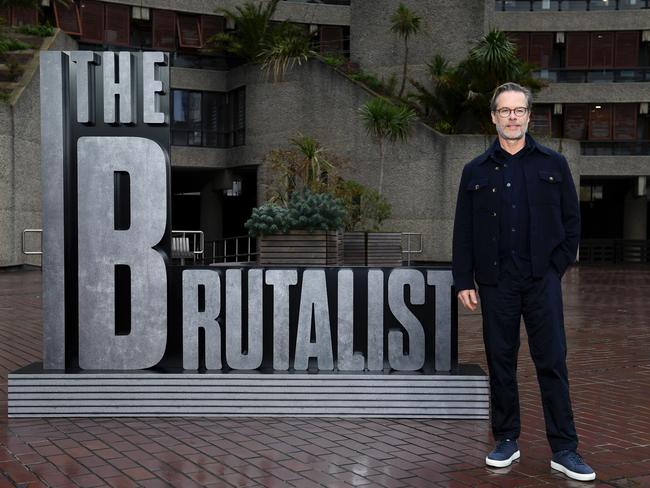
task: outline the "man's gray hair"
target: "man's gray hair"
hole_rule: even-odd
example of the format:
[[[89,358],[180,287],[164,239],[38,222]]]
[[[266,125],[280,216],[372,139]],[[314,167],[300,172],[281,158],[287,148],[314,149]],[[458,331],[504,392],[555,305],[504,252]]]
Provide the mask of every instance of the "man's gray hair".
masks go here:
[[[491,111],[494,112],[497,110],[496,102],[499,95],[504,92],[509,91],[513,91],[522,93],[526,96],[527,106],[530,112],[532,108],[532,95],[531,91],[527,88],[516,83],[512,82],[508,82],[503,84],[496,88],[491,99],[490,106]]]

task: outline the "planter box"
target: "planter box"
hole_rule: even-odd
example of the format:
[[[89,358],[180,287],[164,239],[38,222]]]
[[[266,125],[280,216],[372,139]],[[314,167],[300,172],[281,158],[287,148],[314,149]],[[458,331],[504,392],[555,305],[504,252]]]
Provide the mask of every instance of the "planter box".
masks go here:
[[[340,265],[343,254],[342,248],[343,244],[341,234],[337,232],[316,231],[312,232],[295,230],[286,234],[262,236],[258,237],[259,245],[259,265],[312,265],[316,266],[331,265]]]
[[[402,237],[401,233],[376,232],[346,232],[344,235],[344,252],[343,265],[377,266],[397,267],[402,265]]]

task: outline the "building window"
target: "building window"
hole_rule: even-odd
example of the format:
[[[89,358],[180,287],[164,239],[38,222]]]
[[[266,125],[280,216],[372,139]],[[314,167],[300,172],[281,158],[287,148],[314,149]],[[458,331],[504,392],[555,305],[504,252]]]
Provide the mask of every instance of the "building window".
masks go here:
[[[35,8],[14,6],[12,7],[4,7],[0,8],[0,18],[4,19],[4,22],[9,25],[14,27],[24,25],[38,25],[38,10]]]
[[[67,5],[55,0],[53,4],[56,22],[57,26],[66,33],[72,35],[81,35],[81,26],[79,10],[77,4],[71,3]]]
[[[577,140],[585,140],[587,137],[588,115],[588,106],[585,104],[569,104],[564,107],[564,137]]]
[[[130,7],[126,5],[108,4],[91,0],[87,0],[80,3],[81,32],[82,32],[80,39],[82,42],[124,46],[130,46]]]
[[[172,11],[156,9],[152,11],[152,47],[157,49],[172,50],[176,50],[176,14]]]
[[[200,25],[200,17],[191,15],[179,14],[177,17],[177,24],[179,44],[180,47],[195,48],[200,48],[203,44]]]
[[[245,144],[245,87],[227,93],[178,90],[172,90],[172,145],[215,147],[224,148],[239,146]]]
[[[530,122],[530,132],[536,136],[547,137],[552,137],[552,132],[551,122],[552,120],[552,106],[546,105],[535,105],[531,113]]]

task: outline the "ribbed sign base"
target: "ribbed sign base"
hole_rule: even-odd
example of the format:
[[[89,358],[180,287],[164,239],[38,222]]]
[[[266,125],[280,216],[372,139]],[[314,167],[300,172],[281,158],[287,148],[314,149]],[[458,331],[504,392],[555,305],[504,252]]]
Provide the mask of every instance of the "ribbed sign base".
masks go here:
[[[41,364],[33,364],[8,376],[8,417],[175,417],[196,416],[233,417],[237,416],[258,417],[267,416],[424,418],[465,419],[487,419],[489,404],[488,378],[478,366],[462,365],[456,373],[427,375],[414,374],[270,373],[257,372],[171,373],[152,371],[112,372],[97,372],[43,371]]]

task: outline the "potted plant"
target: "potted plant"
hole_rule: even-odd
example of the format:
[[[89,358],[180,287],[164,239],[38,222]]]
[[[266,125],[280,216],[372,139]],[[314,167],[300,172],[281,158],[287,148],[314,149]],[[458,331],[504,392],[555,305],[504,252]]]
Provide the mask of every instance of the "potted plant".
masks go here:
[[[345,209],[341,201],[328,193],[315,193],[306,188],[292,194],[286,207],[277,203],[269,202],[253,210],[252,215],[245,225],[250,235],[258,238],[259,250],[259,264],[264,265],[339,265],[342,260],[342,240],[339,230],[344,227]]]
[[[343,265],[389,266],[400,266],[402,263],[401,232],[380,232],[383,221],[390,217],[391,207],[386,197],[374,190],[354,181],[341,181],[336,188],[335,195],[341,199],[346,209],[345,230],[343,237]]]

